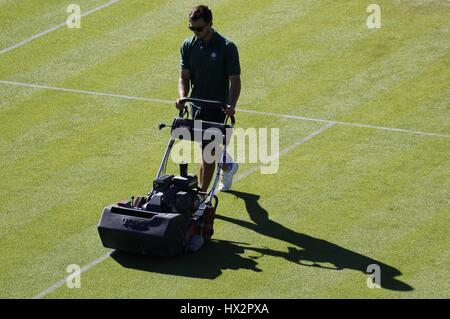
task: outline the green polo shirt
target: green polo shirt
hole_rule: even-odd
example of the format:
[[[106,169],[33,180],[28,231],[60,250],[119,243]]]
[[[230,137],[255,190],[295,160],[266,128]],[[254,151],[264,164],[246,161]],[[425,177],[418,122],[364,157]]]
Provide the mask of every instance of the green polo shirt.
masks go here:
[[[194,36],[187,39],[182,43],[180,50],[180,59],[181,69],[189,69],[191,73],[191,97],[214,100],[218,100],[228,104],[229,92],[229,76],[240,74],[240,67],[238,51],[236,45],[231,41],[225,38],[215,31],[210,43],[205,43]]]

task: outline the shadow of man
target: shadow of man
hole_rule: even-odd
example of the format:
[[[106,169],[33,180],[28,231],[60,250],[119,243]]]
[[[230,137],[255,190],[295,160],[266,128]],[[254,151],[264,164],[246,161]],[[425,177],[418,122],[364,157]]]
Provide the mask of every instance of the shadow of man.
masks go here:
[[[258,202],[260,196],[258,195],[230,190],[228,193],[238,197],[245,201],[246,209],[253,223],[229,217],[218,215],[216,218],[236,224],[254,231],[265,236],[280,240],[295,246],[293,247],[288,247],[288,252],[279,252],[268,249],[247,247],[246,249],[252,250],[265,254],[281,257],[301,265],[338,270],[347,269],[352,269],[367,274],[367,267],[372,264],[376,264],[380,266],[381,274],[381,287],[391,290],[404,291],[410,291],[414,289],[407,284],[394,278],[402,274],[399,270],[389,265],[331,243],[327,241],[296,232],[270,219],[267,211]],[[319,263],[331,263],[335,267],[328,267],[320,265]]]
[[[257,267],[257,263],[254,259],[245,257],[240,254],[245,253],[246,243],[240,243],[222,240],[211,240],[201,249],[194,253],[189,253],[178,256],[175,258],[166,258],[131,254],[119,251],[114,251],[111,255],[112,258],[124,267],[143,271],[167,274],[179,276],[208,279],[214,279],[221,275],[223,270],[228,269],[236,270],[241,269],[245,269],[257,272],[263,271]]]

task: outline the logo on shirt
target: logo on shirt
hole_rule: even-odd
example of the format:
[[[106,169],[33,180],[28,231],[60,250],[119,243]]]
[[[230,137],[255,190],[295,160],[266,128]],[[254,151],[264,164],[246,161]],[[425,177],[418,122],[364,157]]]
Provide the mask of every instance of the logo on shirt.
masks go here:
[[[217,55],[216,52],[212,52],[210,55],[210,59],[212,60],[216,60],[217,59]]]

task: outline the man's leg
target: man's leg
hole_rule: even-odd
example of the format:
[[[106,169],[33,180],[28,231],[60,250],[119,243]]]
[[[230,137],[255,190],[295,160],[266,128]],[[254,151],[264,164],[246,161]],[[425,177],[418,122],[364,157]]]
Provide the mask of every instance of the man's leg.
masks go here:
[[[211,163],[208,163],[203,160],[202,159],[202,163],[200,167],[200,186],[201,190],[205,192],[207,191],[213,177],[215,169],[215,162]]]
[[[232,185],[233,181],[233,177],[236,173],[240,166],[236,163],[234,161],[228,153],[226,155],[226,161],[222,166],[222,176],[221,180],[219,184],[219,191],[226,191],[230,189]]]
[[[202,191],[206,192],[208,189],[215,171],[216,160],[215,155],[216,153],[214,148],[209,152],[205,149],[209,142],[203,141],[201,145],[202,145],[202,162],[200,168],[200,178],[199,176],[200,187]]]
[[[239,167],[238,163],[230,162],[230,158],[227,158],[228,163],[222,163],[222,172],[223,170],[222,178],[219,185],[219,191],[227,191],[231,187],[234,174],[236,173]],[[215,161],[211,163],[206,162],[204,158],[202,158],[202,164],[201,162],[199,177],[200,187],[202,191],[206,192],[211,182],[212,178],[214,174],[216,163]]]

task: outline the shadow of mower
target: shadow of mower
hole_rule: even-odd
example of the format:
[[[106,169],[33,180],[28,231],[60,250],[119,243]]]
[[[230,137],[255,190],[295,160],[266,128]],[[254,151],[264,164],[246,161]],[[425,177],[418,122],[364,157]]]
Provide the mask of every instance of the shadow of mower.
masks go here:
[[[214,279],[221,275],[223,270],[230,269],[234,270],[245,269],[261,273],[256,260],[263,255],[279,257],[302,266],[314,267],[331,270],[342,270],[347,269],[359,271],[368,276],[366,272],[369,265],[376,264],[381,267],[381,287],[389,290],[406,291],[414,290],[411,286],[395,278],[402,274],[399,270],[389,265],[324,240],[296,232],[276,222],[269,219],[268,213],[259,203],[259,195],[235,191],[227,191],[227,193],[238,197],[245,201],[246,209],[252,222],[245,221],[216,214],[216,218],[249,229],[262,235],[283,241],[291,245],[287,247],[287,251],[279,251],[266,248],[254,247],[248,244],[222,240],[210,240],[198,252],[186,254],[173,258],[165,258],[135,255],[117,251],[112,253],[111,257],[124,267],[151,272],[206,279]],[[246,251],[257,252],[259,256],[245,257],[241,255]]]
[[[222,270],[229,269],[237,270],[241,268],[258,272],[262,270],[257,268],[257,262],[252,258],[247,258],[240,255],[245,252],[245,243],[239,243],[221,240],[210,240],[198,251],[194,253],[190,253],[171,258],[135,255],[119,251],[114,251],[110,256],[124,267],[144,271],[175,275],[189,277],[208,279],[212,279],[216,278],[222,274]]]

